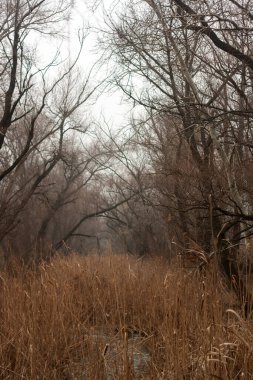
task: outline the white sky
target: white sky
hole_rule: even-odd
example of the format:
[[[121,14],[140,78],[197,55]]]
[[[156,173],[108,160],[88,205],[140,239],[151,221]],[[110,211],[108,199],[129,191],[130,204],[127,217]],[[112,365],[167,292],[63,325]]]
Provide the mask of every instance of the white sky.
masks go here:
[[[123,99],[123,95],[118,89],[109,93],[105,92],[99,96],[93,109],[96,119],[105,118],[108,123],[116,126],[120,126],[126,124],[130,117],[131,109],[131,105],[126,103]],[[95,0],[76,0],[76,9],[73,13],[75,26],[78,19],[80,24],[88,22],[92,28],[104,28],[104,21],[103,8],[110,13],[120,1],[118,0],[109,0],[99,1],[99,5],[94,12],[89,11],[88,7],[89,5],[93,4]],[[82,58],[84,67],[89,62],[95,61],[98,57],[91,51],[94,51],[96,47],[96,40],[97,36],[95,32],[92,32],[88,38],[86,48]],[[106,76],[106,66],[108,62],[105,62],[105,66],[101,68],[99,76],[103,77]],[[74,30],[72,34],[76,34]],[[88,6],[84,4],[88,4]]]
[[[77,36],[79,28],[91,26],[91,30],[86,39],[80,59],[79,64],[80,72],[85,78],[85,74],[89,72],[90,67],[98,60],[99,56],[95,51],[97,34],[94,29],[104,28],[103,13],[103,7],[108,10],[114,7],[114,4],[119,3],[119,0],[109,0],[99,1],[98,7],[92,12],[91,7],[95,0],[76,0],[72,12],[72,18],[65,33],[70,37],[61,43],[61,55],[65,60],[68,55],[73,59],[77,54],[79,45]],[[104,118],[109,125],[117,127],[127,124],[131,113],[131,105],[126,103],[123,99],[122,93],[118,90],[103,93],[96,99],[94,104],[90,106],[90,112],[97,122],[101,122]],[[39,60],[47,62],[50,57],[54,55],[57,47],[59,44],[59,39],[51,39],[49,44],[48,38],[44,41],[40,38],[38,44]],[[95,83],[107,76],[106,62],[97,72],[95,70],[90,82],[91,86]]]

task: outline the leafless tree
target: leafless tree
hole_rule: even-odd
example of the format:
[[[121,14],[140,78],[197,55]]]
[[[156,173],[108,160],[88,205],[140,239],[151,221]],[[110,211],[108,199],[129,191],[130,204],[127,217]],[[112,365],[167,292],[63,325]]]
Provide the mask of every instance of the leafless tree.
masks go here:
[[[59,38],[59,45],[66,36],[64,32],[71,12],[72,2],[37,0],[16,0],[1,3],[0,38],[1,66],[0,111],[0,243],[6,248],[10,243],[15,252],[30,253],[35,246],[42,247],[46,244],[58,248],[71,239],[90,235],[81,229],[86,220],[99,216],[114,209],[131,198],[134,194],[119,193],[113,198],[101,195],[103,186],[107,179],[114,155],[109,143],[102,143],[93,133],[94,126],[87,113],[88,102],[95,101],[104,79],[94,80],[95,73],[99,66],[99,60],[83,75],[79,64],[79,60],[87,33],[81,29],[77,37],[79,48],[74,57],[63,59],[59,48],[46,63],[36,56],[35,41],[38,36],[50,40]]]
[[[168,214],[176,220],[184,237],[196,240],[209,253],[214,252],[220,254],[226,271],[234,265],[228,262],[229,252],[233,256],[236,250],[228,248],[238,244],[253,232],[251,176],[248,169],[252,158],[252,104],[251,100],[252,84],[252,2],[222,1],[218,3],[211,0],[201,2],[177,0],[144,0],[129,3],[125,9],[107,17],[108,28],[101,43],[115,62],[115,77],[114,82],[134,104],[145,108],[147,116],[137,125],[139,143],[151,157],[153,163],[155,188],[159,190],[161,197],[160,205],[166,204]],[[238,274],[235,267],[232,270],[234,276]]]

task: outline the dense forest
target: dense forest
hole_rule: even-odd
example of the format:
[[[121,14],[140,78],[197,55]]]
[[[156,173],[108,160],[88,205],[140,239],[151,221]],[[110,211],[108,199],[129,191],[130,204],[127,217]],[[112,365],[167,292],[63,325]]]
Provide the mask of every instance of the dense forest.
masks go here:
[[[12,252],[25,258],[57,249],[70,250],[86,253],[93,249],[103,250],[110,243],[118,250],[143,255],[156,253],[171,257],[176,253],[196,247],[208,258],[215,252],[222,256],[224,268],[228,266],[228,259],[237,254],[241,246],[250,246],[253,228],[252,189],[252,88],[253,84],[252,31],[251,2],[240,4],[235,1],[205,1],[198,4],[194,1],[142,1],[112,4],[110,13],[105,11],[103,28],[97,32],[97,59],[88,72],[80,60],[91,25],[77,31],[75,52],[63,60],[60,47],[75,4],[59,1],[5,1],[1,3],[1,83],[0,158],[1,162],[0,185],[0,242],[2,254],[7,256]],[[109,126],[106,120],[98,122],[88,111],[101,94],[118,89],[131,106],[132,111],[125,125]],[[52,42],[56,48],[52,55],[46,52]],[[110,66],[110,72],[106,78],[104,65]]]

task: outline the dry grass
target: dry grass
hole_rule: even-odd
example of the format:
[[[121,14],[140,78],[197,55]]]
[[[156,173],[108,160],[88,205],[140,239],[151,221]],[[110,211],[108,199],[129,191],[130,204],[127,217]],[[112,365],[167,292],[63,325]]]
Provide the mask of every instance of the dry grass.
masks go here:
[[[204,275],[191,273],[175,268],[170,268],[163,259],[140,260],[130,257],[109,254],[103,257],[94,256],[86,257],[72,256],[55,258],[49,263],[42,264],[36,269],[27,269],[19,265],[12,265],[12,269],[1,273],[0,282],[0,379],[58,379],[106,380],[155,379],[159,380],[204,379],[253,379],[253,360],[252,356],[253,338],[252,322],[243,320],[233,309],[228,312],[230,297],[216,271],[211,269]]]

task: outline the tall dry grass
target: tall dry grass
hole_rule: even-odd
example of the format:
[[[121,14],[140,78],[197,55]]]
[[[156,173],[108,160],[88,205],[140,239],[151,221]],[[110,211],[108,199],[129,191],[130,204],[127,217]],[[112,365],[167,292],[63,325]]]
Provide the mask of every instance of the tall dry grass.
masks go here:
[[[237,310],[232,310],[234,300],[225,287],[215,268],[211,268],[204,274],[189,272],[176,267],[171,267],[162,259],[139,260],[132,257],[109,254],[102,257],[95,256],[85,257],[74,255],[67,257],[58,257],[33,269],[28,269],[18,264],[0,274],[0,379],[78,379],[87,380],[174,379],[253,379],[253,360],[252,356],[253,338],[252,321],[244,321]],[[139,361],[136,366],[136,357]]]

